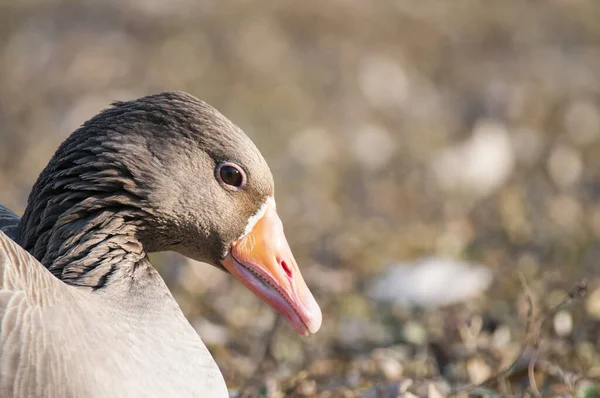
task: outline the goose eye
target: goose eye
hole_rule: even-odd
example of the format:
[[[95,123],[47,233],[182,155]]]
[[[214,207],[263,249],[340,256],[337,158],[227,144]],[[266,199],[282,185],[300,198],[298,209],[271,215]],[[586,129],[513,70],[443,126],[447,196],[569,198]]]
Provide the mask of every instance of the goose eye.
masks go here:
[[[244,186],[246,181],[246,177],[242,169],[238,166],[232,163],[224,163],[218,167],[217,172],[218,180],[222,183],[231,187],[239,189]]]

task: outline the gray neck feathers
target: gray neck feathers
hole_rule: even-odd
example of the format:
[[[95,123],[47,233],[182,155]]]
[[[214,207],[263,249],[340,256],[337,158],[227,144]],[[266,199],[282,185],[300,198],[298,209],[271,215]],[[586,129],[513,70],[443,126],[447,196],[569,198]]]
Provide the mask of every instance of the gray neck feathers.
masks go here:
[[[117,271],[134,273],[136,266],[147,262],[144,249],[137,237],[146,226],[143,221],[151,214],[144,201],[145,193],[136,179],[134,162],[145,161],[134,154],[129,158],[118,155],[114,148],[121,145],[133,145],[134,136],[111,130],[93,118],[63,143],[32,189],[26,209],[18,228],[17,241],[55,275],[67,283],[97,289],[105,287]]]

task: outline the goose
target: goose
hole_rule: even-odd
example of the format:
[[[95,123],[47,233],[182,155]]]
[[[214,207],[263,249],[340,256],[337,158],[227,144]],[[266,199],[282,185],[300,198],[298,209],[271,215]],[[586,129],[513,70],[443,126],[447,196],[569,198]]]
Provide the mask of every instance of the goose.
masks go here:
[[[240,129],[211,106],[184,92],[165,92],[130,101],[116,102],[83,124],[62,143],[33,186],[22,219],[0,206],[0,396],[6,398],[39,397],[228,397],[227,387],[214,359],[184,315],[158,272],[151,265],[146,254],[159,251],[174,251],[222,269],[232,275],[282,315],[302,336],[318,331],[322,318],[319,306],[304,281],[286,239],[276,208],[272,172],[254,144]]]

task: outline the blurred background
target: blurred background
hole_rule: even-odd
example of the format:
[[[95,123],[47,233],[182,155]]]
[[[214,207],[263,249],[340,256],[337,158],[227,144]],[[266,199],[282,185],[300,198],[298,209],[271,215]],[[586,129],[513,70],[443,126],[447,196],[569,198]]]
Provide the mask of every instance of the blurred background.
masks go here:
[[[276,328],[274,312],[231,278],[209,266],[193,264],[172,253],[152,256],[185,312],[218,361],[230,388],[241,395],[346,397],[445,396],[466,385],[490,381],[469,394],[520,396],[527,390],[544,396],[594,392],[593,380],[600,375],[600,286],[597,276],[600,240],[600,3],[593,0],[511,1],[411,1],[309,0],[303,2],[190,0],[0,0],[0,202],[21,215],[31,186],[61,141],[84,121],[116,100],[125,100],[166,90],[185,90],[212,104],[241,127],[259,146],[274,173],[278,206],[292,250],[325,315],[320,333],[303,339],[283,322]],[[588,296],[555,308],[584,277],[589,281]],[[527,374],[532,362],[534,384]],[[513,363],[511,374],[500,372]]]

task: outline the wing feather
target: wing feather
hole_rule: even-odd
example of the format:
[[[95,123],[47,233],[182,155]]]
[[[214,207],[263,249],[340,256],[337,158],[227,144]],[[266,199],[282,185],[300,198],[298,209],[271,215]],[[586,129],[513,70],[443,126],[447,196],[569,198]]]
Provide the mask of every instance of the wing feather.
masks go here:
[[[8,209],[0,204],[0,230],[10,237],[11,239],[16,240],[17,229],[20,219],[18,216]]]
[[[45,361],[48,347],[42,347],[46,340],[44,333],[48,331],[43,327],[42,317],[45,311],[59,303],[73,302],[72,289],[52,275],[45,267],[3,232],[0,232],[0,397],[45,396],[44,389],[50,386],[40,381],[48,381],[50,375],[39,374],[40,368],[47,370],[48,366],[38,366]]]

